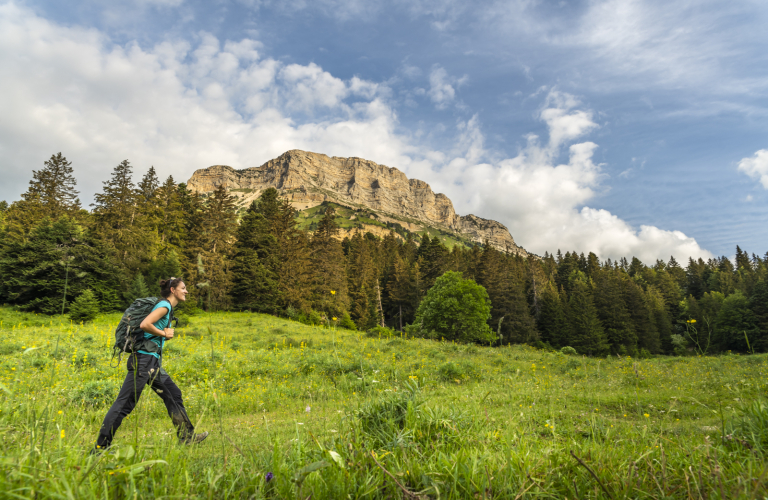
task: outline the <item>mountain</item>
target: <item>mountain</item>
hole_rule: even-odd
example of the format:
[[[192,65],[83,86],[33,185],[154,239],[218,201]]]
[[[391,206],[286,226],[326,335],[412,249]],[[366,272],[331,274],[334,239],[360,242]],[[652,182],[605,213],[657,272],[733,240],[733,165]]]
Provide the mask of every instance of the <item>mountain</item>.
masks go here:
[[[311,230],[312,221],[319,218],[317,207],[331,203],[346,209],[339,215],[350,223],[341,225],[343,229],[369,231],[381,235],[394,228],[401,236],[408,231],[419,235],[427,233],[432,237],[437,235],[449,245],[458,244],[470,245],[487,241],[497,249],[524,256],[529,254],[516,244],[506,227],[498,222],[471,215],[459,216],[448,197],[440,193],[435,194],[426,182],[409,178],[399,170],[357,157],[344,158],[297,150],[291,150],[259,167],[236,170],[229,166],[217,165],[195,171],[187,183],[188,189],[206,195],[222,184],[245,204],[258,197],[263,190],[273,186],[299,210],[305,226]]]

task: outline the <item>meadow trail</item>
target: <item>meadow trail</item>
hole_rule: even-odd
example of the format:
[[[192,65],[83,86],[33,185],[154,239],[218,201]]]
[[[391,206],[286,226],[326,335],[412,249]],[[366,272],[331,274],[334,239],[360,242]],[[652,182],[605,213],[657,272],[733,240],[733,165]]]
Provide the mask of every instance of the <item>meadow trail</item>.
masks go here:
[[[768,494],[768,410],[764,397],[768,382],[768,355],[632,359],[628,357],[590,358],[540,350],[525,346],[483,347],[306,325],[271,316],[245,313],[196,314],[165,347],[163,366],[181,388],[191,421],[212,435],[200,446],[179,446],[161,400],[146,389],[138,405],[119,430],[112,449],[96,458],[88,456],[103,418],[125,375],[125,356],[117,369],[109,362],[117,314],[99,316],[95,322],[76,326],[63,317],[36,315],[0,307],[0,440],[0,498],[441,498],[696,498],[762,498]]]

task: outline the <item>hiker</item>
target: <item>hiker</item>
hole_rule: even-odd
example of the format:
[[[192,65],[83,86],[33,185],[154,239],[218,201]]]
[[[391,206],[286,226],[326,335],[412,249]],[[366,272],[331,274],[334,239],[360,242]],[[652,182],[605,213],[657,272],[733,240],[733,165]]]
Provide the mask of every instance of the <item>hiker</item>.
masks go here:
[[[135,407],[144,387],[148,384],[163,401],[177,431],[179,442],[184,444],[199,443],[208,436],[208,432],[196,433],[183,405],[181,391],[161,366],[162,349],[165,342],[174,338],[174,329],[170,328],[173,308],[186,299],[187,289],[180,277],[160,281],[162,299],[138,299],[134,304],[147,301],[150,307],[155,300],[156,304],[140,323],[138,334],[131,349],[127,364],[128,373],[116,400],[109,410],[100,429],[95,450],[101,450],[110,446],[114,435],[123,421]],[[130,320],[129,309],[121,322]]]

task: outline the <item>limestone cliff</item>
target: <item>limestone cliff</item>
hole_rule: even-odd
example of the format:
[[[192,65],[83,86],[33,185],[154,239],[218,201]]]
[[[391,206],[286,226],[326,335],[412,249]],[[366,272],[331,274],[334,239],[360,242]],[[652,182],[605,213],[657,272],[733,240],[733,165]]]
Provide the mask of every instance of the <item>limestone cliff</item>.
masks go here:
[[[343,158],[296,150],[291,150],[259,167],[236,170],[228,166],[218,165],[196,171],[187,183],[188,189],[201,193],[210,193],[222,184],[234,194],[248,202],[258,197],[263,190],[273,186],[299,210],[307,209],[327,201],[354,207],[363,207],[379,213],[386,218],[405,222],[412,226],[429,226],[452,232],[472,241],[482,243],[487,240],[499,250],[526,256],[527,252],[516,244],[506,227],[497,222],[472,215],[462,216],[457,215],[450,200],[444,194],[434,193],[428,184],[420,180],[410,179],[401,171],[360,158]]]

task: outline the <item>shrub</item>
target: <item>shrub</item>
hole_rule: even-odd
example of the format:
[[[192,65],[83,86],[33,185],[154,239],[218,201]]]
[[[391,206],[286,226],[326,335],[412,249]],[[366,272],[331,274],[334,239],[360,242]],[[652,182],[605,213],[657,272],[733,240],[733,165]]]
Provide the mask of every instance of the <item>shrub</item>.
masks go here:
[[[345,311],[342,316],[338,323],[338,326],[345,329],[353,330],[357,330],[357,326],[351,318],[348,312]]]
[[[93,321],[97,316],[99,312],[99,303],[90,289],[85,289],[70,306],[69,317],[73,322],[86,322]]]
[[[460,363],[448,362],[441,365],[438,369],[438,378],[444,381],[466,380],[472,378],[478,379],[481,378],[480,371],[477,366],[470,362],[465,362]]]
[[[490,301],[486,290],[472,280],[462,278],[461,273],[448,271],[436,281],[434,286],[429,290],[419,306],[413,326],[418,326],[421,335],[433,338],[442,338],[464,342],[477,342],[486,343],[493,340],[497,337],[487,324],[490,314]]]
[[[71,392],[70,398],[73,403],[78,403],[93,406],[111,403],[118,393],[120,385],[116,382],[111,380],[97,380],[85,383]]]
[[[561,354],[570,355],[577,355],[577,352],[573,347],[567,346],[564,347],[560,349]]]
[[[396,334],[394,330],[386,327],[377,326],[370,329],[366,332],[366,337],[377,338],[381,337],[385,339],[390,338],[395,336]]]

